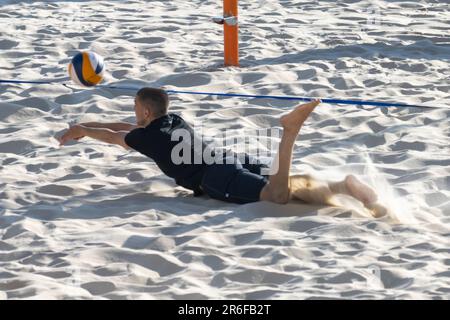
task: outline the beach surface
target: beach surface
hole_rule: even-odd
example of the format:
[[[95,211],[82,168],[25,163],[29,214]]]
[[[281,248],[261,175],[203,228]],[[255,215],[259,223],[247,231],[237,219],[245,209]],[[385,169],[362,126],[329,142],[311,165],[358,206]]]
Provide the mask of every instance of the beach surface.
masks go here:
[[[450,282],[450,18],[448,1],[242,1],[240,8],[241,68],[223,68],[223,28],[210,20],[222,12],[222,1],[134,1],[0,1],[0,79],[49,80],[67,84],[32,85],[0,84],[0,299],[450,299]],[[106,122],[135,121],[133,107],[134,91],[97,88],[86,90],[70,83],[66,67],[77,50],[93,50],[106,58],[106,84],[134,87],[151,86],[179,90],[371,100],[424,105],[437,108],[397,108],[321,104],[308,119],[297,140],[293,158],[292,174],[308,174],[337,181],[352,173],[376,189],[383,204],[389,208],[389,214],[376,220],[366,213],[361,204],[344,195],[339,198],[340,207],[310,205],[299,201],[282,206],[263,202],[241,205],[228,204],[205,197],[196,197],[162,174],[153,161],[138,153],[86,138],[60,148],[54,136],[62,133],[72,123],[92,121]],[[291,101],[183,95],[171,95],[171,111],[202,127],[204,135],[222,143],[225,130],[234,137],[254,136],[255,130],[280,129],[279,117],[296,105]],[[254,155],[260,145],[249,141],[247,151]],[[230,146],[238,151],[242,144],[236,142]]]

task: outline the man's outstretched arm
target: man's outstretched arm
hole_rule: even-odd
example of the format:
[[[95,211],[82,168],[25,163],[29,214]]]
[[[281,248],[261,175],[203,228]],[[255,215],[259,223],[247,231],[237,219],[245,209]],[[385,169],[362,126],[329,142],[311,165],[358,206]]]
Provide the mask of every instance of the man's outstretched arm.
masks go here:
[[[114,131],[110,129],[104,128],[92,128],[81,125],[74,125],[63,134],[64,135],[57,139],[60,143],[60,145],[64,145],[68,141],[73,140],[77,140],[81,138],[86,136],[100,141],[121,146],[126,149],[131,149],[125,142],[125,137],[130,131]]]
[[[135,129],[139,127],[137,125],[125,122],[106,123],[96,122],[88,122],[84,123],[81,123],[82,126],[90,128],[104,128],[109,129],[113,131],[130,131]]]

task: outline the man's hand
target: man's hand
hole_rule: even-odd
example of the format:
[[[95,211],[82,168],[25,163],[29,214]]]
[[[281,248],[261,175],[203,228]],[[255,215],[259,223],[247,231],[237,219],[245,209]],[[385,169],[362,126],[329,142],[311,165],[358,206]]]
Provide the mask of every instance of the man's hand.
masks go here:
[[[82,139],[85,135],[84,130],[86,128],[81,125],[72,125],[61,137],[57,137],[58,142],[59,140],[60,146],[64,145],[67,141],[74,140],[78,140]]]

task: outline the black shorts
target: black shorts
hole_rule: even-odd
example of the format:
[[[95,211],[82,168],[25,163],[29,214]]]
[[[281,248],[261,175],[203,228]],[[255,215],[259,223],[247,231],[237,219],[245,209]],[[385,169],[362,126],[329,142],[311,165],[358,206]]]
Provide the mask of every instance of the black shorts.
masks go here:
[[[261,191],[268,182],[268,177],[261,175],[261,170],[268,167],[263,164],[240,164],[242,163],[228,164],[215,164],[208,166],[204,174],[201,185],[202,190],[212,198],[228,202],[242,204],[260,201],[260,195]]]

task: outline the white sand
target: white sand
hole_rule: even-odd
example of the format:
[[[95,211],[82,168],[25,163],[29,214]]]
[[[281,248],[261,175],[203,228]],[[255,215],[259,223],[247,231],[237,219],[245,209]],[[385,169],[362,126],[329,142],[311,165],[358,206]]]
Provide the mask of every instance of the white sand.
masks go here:
[[[366,217],[353,201],[344,208],[321,207],[296,203],[283,206],[266,203],[231,205],[203,197],[197,199],[162,174],[153,162],[140,155],[88,139],[59,148],[52,136],[66,128],[68,122],[134,120],[131,94],[106,89],[88,90],[58,86],[0,85],[0,298],[87,298],[134,299],[215,298],[246,299],[365,298],[412,299],[450,298],[450,153],[449,140],[450,92],[450,18],[448,1],[248,1],[241,1],[241,68],[222,68],[222,30],[208,19],[221,13],[221,1],[134,1],[61,1],[2,1],[0,7],[0,79],[57,79],[67,82],[66,65],[78,49],[92,49],[106,57],[109,82],[115,84],[164,86],[175,89],[369,99],[439,106],[443,109],[410,109],[320,105],[304,127],[295,148],[293,171],[338,179],[351,172],[375,186],[391,211],[390,216],[378,220]],[[232,128],[238,136],[244,129],[279,127],[278,117],[294,103],[259,99],[222,99],[174,95],[171,108],[190,121],[202,120],[210,137]]]

